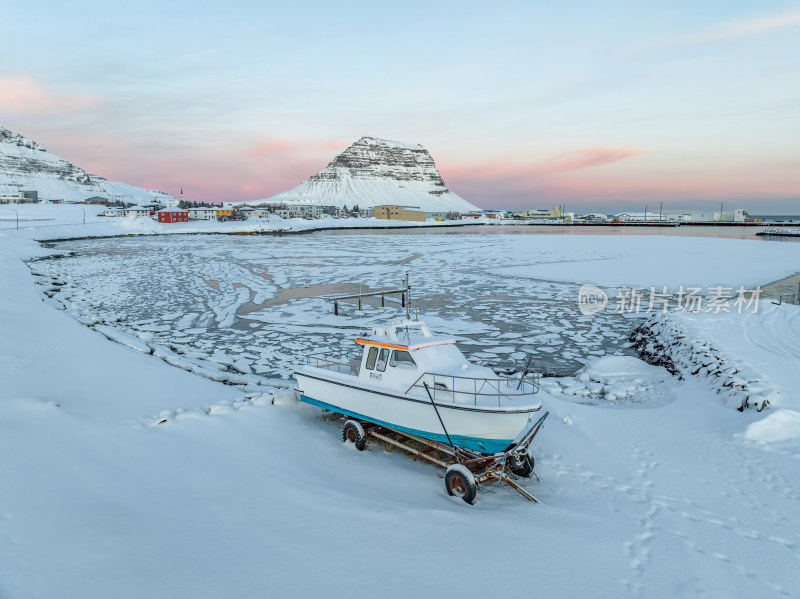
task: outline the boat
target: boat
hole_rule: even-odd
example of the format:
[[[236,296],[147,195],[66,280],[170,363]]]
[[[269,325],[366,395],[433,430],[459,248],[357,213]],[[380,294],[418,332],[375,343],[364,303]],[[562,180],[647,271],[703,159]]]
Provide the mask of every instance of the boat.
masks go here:
[[[295,369],[296,391],[301,401],[344,415],[350,418],[428,440],[486,455],[511,451],[530,430],[542,405],[536,395],[539,390],[539,375],[526,369],[498,372],[488,366],[473,364],[466,359],[452,337],[434,335],[422,321],[403,320],[355,338],[356,350],[342,354],[324,352],[306,356],[305,364]]]

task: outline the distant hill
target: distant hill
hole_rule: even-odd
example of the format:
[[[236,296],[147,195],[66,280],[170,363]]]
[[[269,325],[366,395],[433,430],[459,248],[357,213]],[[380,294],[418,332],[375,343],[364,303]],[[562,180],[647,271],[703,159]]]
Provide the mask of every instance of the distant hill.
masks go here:
[[[63,159],[48,152],[34,141],[0,126],[0,193],[16,192],[20,190],[37,190],[40,200],[53,199],[65,199],[73,201],[82,201],[96,196],[123,201],[127,203],[145,203],[157,199],[163,202],[173,197],[169,194],[154,190],[149,190],[122,183],[108,181],[101,177],[89,174],[81,168]]]
[[[298,186],[265,199],[249,203],[317,204],[322,205],[371,207],[384,204],[415,206],[426,212],[468,211],[479,210],[476,206],[449,190],[445,184],[430,154],[423,146],[370,137],[362,137],[337,156],[319,173],[314,175]]]

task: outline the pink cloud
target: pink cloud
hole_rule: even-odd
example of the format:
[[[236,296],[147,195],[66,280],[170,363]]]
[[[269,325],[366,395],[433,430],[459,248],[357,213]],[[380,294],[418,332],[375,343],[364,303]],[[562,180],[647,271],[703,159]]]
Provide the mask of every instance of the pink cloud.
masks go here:
[[[37,115],[60,114],[70,114],[96,107],[99,102],[97,98],[88,95],[72,94],[59,94],[45,88],[29,75],[0,75],[0,111],[15,114],[30,114]]]
[[[252,148],[250,155],[255,158],[260,158],[278,153],[296,150],[300,147],[301,144],[299,140],[287,139],[272,139],[261,141]]]
[[[488,163],[480,165],[441,166],[441,171],[449,177],[468,180],[483,179],[526,180],[535,181],[547,176],[569,171],[574,171],[593,168],[621,161],[643,153],[643,150],[632,148],[600,147],[589,147],[559,154],[541,160],[524,163],[516,161]]]
[[[797,178],[793,171],[774,170],[755,163],[744,163],[733,169],[728,162],[712,165],[700,165],[653,156],[648,160],[635,161],[621,169],[605,169],[592,167],[620,162],[642,152],[624,148],[586,148],[527,164],[513,161],[474,165],[439,166],[445,181],[452,190],[470,201],[484,207],[547,207],[563,202],[573,205],[602,205],[617,202],[643,203],[660,201],[669,202],[743,198],[784,198],[797,196]]]
[[[560,154],[532,164],[531,169],[532,174],[548,174],[590,168],[604,165],[624,160],[642,153],[642,150],[631,148],[599,147],[588,147]]]

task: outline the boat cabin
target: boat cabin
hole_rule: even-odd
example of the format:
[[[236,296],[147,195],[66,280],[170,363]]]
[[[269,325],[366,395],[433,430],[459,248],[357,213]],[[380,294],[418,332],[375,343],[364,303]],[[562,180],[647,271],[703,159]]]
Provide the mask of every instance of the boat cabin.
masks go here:
[[[455,338],[433,335],[424,323],[416,321],[397,322],[386,329],[378,329],[355,340],[363,349],[359,358],[350,353],[345,360],[325,353],[306,356],[306,363],[319,377],[321,369],[335,374],[323,375],[343,382],[350,379],[347,383],[355,388],[367,388],[395,394],[458,403],[499,405],[516,397],[531,396],[538,391],[538,374],[526,370],[515,374],[499,375],[489,367],[471,364],[457,347]]]
[[[353,360],[351,373],[366,381],[399,387],[404,391],[425,373],[429,372],[460,377],[495,376],[492,370],[469,363],[456,345],[455,339],[443,336],[435,336],[424,323],[416,321],[407,321],[394,324],[386,329],[377,329],[373,334],[356,339],[355,342],[363,347],[362,358]]]

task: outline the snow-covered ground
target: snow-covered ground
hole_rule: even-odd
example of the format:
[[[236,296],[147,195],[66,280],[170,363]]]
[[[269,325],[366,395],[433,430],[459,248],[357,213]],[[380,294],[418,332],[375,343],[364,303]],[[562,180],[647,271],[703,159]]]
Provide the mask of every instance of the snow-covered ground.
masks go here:
[[[641,329],[641,343],[648,343],[644,350],[655,361],[663,362],[666,357],[682,374],[698,376],[717,392],[727,405],[739,409],[743,405],[760,409],[771,408],[769,417],[747,430],[748,438],[769,442],[775,441],[800,440],[800,401],[797,396],[798,375],[800,371],[800,306],[762,301],[758,311],[739,314],[735,312],[681,313],[657,314],[647,321]]]
[[[109,217],[101,216],[105,207],[94,205],[72,204],[21,204],[17,205],[0,205],[0,230],[16,230],[17,225],[24,236],[41,241],[60,239],[129,235],[154,235],[216,233],[261,233],[306,232],[321,229],[353,228],[434,227],[462,226],[466,224],[485,224],[500,225],[516,223],[484,218],[477,221],[434,221],[414,222],[381,220],[373,218],[319,219],[312,220],[298,219],[283,219],[277,216],[240,221],[194,220],[184,223],[160,223],[148,217]]]
[[[69,242],[77,257],[23,263],[53,253],[29,240],[45,230],[0,230],[0,464],[0,593],[1,597],[351,596],[355,593],[425,596],[456,592],[482,596],[611,597],[792,597],[800,585],[798,530],[800,496],[796,484],[800,442],[795,433],[767,438],[758,429],[776,430],[769,418],[792,419],[798,382],[795,306],[774,306],[750,320],[684,316],[691,332],[761,372],[787,398],[761,412],[730,410],[705,378],[688,374],[682,381],[625,356],[602,357],[584,350],[572,384],[556,381],[562,393],[541,395],[551,416],[533,446],[540,480],[525,484],[543,503],[531,505],[506,488],[480,494],[474,507],[447,496],[437,469],[370,445],[363,454],[341,443],[338,424],[269,385],[226,385],[170,365],[153,347],[205,364],[223,344],[217,372],[236,374],[260,360],[267,365],[300,355],[317,340],[296,334],[304,325],[332,329],[333,322],[318,298],[346,283],[374,287],[397,286],[396,275],[410,269],[418,290],[442,295],[419,307],[442,327],[453,318],[475,355],[551,348],[560,355],[559,336],[578,352],[583,340],[604,348],[603,332],[622,338],[634,324],[611,314],[576,315],[577,285],[641,284],[652,236],[389,235],[324,234],[315,236],[146,238]],[[797,272],[800,259],[793,244],[741,241],[731,243],[674,237],[659,248],[661,260],[697,240],[698,258],[684,263],[679,284],[760,284]],[[571,271],[557,282],[541,280],[536,268],[560,261]],[[234,330],[263,332],[232,352]],[[509,276],[504,270],[509,259],[531,265]],[[718,269],[722,259],[744,265],[739,274]],[[764,252],[757,273],[747,264],[751,251]],[[606,262],[619,265],[613,278],[595,269]],[[342,320],[359,330],[352,304]],[[74,234],[83,224],[52,227]],[[138,321],[149,303],[152,323]],[[105,244],[91,258],[91,243]]]

